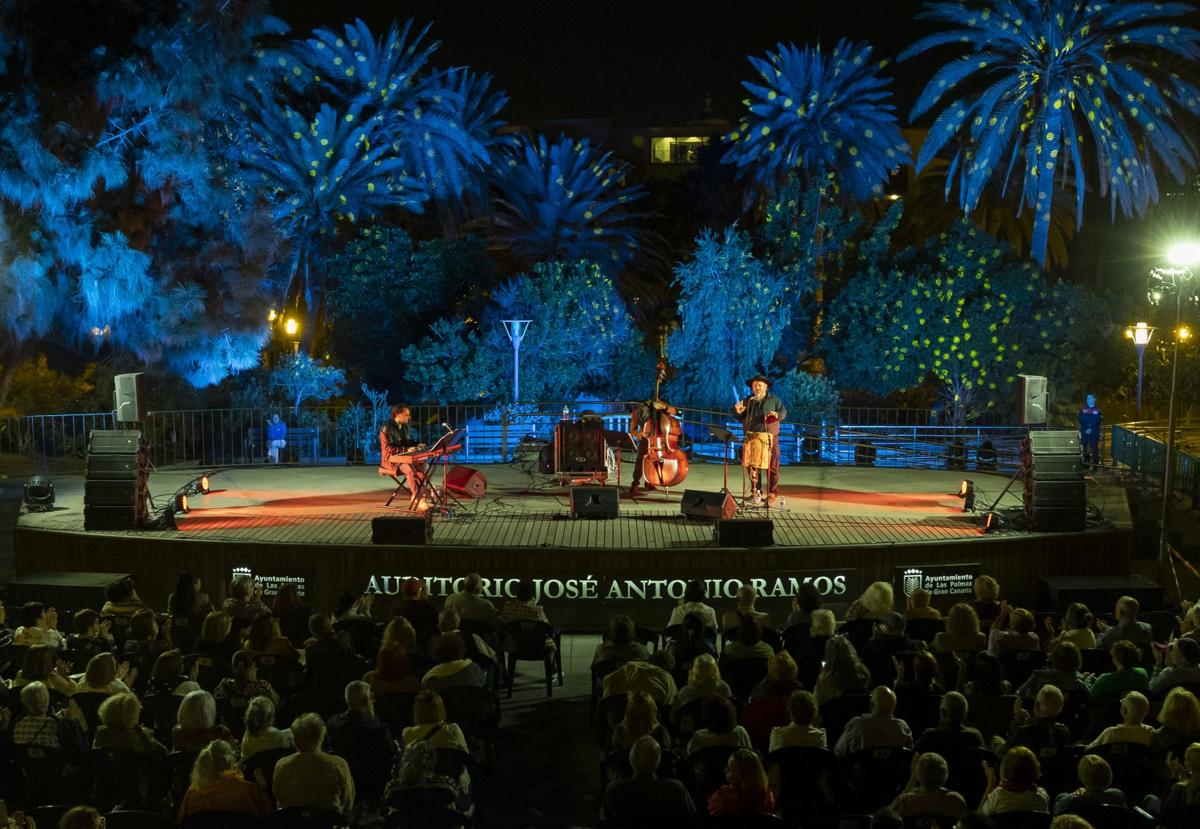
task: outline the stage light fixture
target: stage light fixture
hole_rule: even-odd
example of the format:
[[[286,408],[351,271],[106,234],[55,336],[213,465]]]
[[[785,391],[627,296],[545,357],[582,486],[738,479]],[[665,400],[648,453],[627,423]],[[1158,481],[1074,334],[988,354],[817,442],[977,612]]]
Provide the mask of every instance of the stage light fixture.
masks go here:
[[[24,483],[24,504],[29,512],[46,512],[52,509],[55,499],[54,483],[44,476],[35,476]]]
[[[207,495],[210,491],[209,477],[206,474],[198,479],[198,490],[200,494]]]
[[[181,492],[175,497],[174,508],[174,512],[177,513],[187,514],[189,512],[188,497],[187,492]]]
[[[969,512],[973,511],[975,504],[975,490],[973,481],[968,479],[963,479],[960,485],[960,491],[957,496],[964,500],[963,512]]]
[[[983,524],[983,532],[986,534],[997,532],[1001,529],[1001,518],[998,512],[990,511],[984,515]]]

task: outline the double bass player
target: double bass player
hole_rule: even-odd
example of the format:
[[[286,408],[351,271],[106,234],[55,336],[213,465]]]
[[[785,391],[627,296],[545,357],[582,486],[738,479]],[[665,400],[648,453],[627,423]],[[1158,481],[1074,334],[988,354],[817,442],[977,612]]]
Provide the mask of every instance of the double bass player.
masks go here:
[[[646,427],[658,411],[674,416],[678,410],[665,401],[652,399],[644,401],[633,408],[630,418],[630,433],[635,436],[637,451],[637,458],[632,475],[632,480],[629,490],[629,496],[633,497],[640,493],[643,474],[643,468],[649,448],[649,439],[646,433]],[[647,490],[654,490],[658,488],[648,482],[643,486]]]
[[[753,393],[735,403],[735,411],[742,423],[745,435],[743,450],[743,465],[747,468],[753,489],[754,501],[761,503],[763,495],[762,472],[767,472],[767,503],[773,506],[778,496],[780,422],[786,418],[787,410],[781,400],[769,392],[771,381],[762,374],[745,381]]]

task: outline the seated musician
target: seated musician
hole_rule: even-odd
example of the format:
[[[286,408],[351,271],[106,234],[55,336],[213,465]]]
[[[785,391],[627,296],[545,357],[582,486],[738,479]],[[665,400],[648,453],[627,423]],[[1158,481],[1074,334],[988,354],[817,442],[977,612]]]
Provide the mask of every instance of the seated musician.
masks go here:
[[[411,423],[411,411],[408,406],[396,405],[391,408],[391,419],[384,424],[380,432],[381,454],[381,467],[391,469],[394,474],[403,474],[410,492],[416,492],[424,478],[424,462],[411,460],[413,453],[425,447],[415,439]]]

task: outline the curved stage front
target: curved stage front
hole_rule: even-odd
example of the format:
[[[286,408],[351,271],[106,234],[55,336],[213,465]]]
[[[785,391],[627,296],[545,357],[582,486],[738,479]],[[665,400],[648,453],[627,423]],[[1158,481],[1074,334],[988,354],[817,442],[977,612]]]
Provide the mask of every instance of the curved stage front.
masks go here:
[[[369,467],[243,467],[215,472],[209,495],[191,497],[191,512],[177,517],[177,530],[84,531],[82,479],[56,480],[58,500],[53,511],[21,515],[15,535],[17,577],[48,570],[135,574],[143,596],[166,596],[180,571],[195,571],[209,587],[226,584],[234,568],[247,568],[271,585],[289,580],[303,586],[308,603],[327,608],[342,589],[395,594],[404,576],[425,576],[435,595],[454,592],[455,579],[472,570],[485,576],[489,594],[510,595],[516,579],[532,578],[552,620],[566,628],[598,628],[617,612],[631,613],[641,624],[662,625],[688,579],[706,579],[715,606],[726,607],[743,581],[754,585],[762,597],[758,605],[781,619],[798,584],[811,581],[831,603],[851,601],[871,580],[892,581],[900,590],[920,585],[948,593],[935,602],[943,607],[979,571],[996,576],[1013,602],[1032,603],[1039,577],[1055,575],[1129,575],[1132,555],[1132,528],[1121,489],[1089,483],[1089,499],[1102,519],[1084,533],[983,532],[979,514],[965,514],[957,494],[963,472],[855,467],[784,467],[777,507],[741,509],[735,518],[771,518],[775,544],[762,547],[717,546],[712,523],[680,516],[682,488],[621,499],[617,519],[579,520],[570,518],[570,491],[521,464],[477,466],[489,481],[485,497],[452,505],[450,516],[435,515],[428,544],[372,544],[372,520],[380,516],[410,516],[406,508],[384,508],[392,484]],[[153,498],[164,505],[199,472],[157,471],[149,479]],[[1008,477],[971,471],[980,512],[1001,494]],[[718,492],[723,484],[720,464],[693,464],[685,487]],[[1000,502],[1001,509],[1020,505],[1018,484]],[[741,494],[740,467],[730,467],[730,491]]]

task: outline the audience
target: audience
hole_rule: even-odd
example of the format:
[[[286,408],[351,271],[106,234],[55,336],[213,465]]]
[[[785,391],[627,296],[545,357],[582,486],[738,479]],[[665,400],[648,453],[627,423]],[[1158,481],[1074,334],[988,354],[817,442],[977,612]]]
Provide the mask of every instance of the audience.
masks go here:
[[[193,766],[190,785],[184,796],[178,812],[178,820],[182,823],[190,816],[199,812],[214,811],[243,813],[264,817],[271,811],[271,804],[266,794],[260,786],[243,778],[234,748],[227,742],[218,739],[211,742],[200,751]]]
[[[743,748],[731,755],[726,766],[726,783],[710,796],[707,809],[710,816],[765,814],[774,810],[774,796],[768,784],[768,779],[759,756],[749,748]]]
[[[990,765],[985,764],[987,784],[984,796],[979,806],[979,811],[987,816],[1008,812],[1049,811],[1048,794],[1038,784],[1040,776],[1040,765],[1033,751],[1023,745],[1007,749],[1001,761],[998,785],[995,772]]]
[[[709,696],[732,697],[732,692],[728,684],[722,680],[718,664],[711,655],[702,654],[694,660],[688,673],[688,682],[680,688],[674,698],[672,705],[673,714],[677,714],[679,710],[693,701]]]
[[[698,816],[695,806],[687,789],[680,781],[668,778],[662,779],[656,776],[661,760],[660,744],[652,736],[640,736],[629,749],[629,761],[633,774],[632,778],[615,780],[607,785],[603,798],[602,813],[605,821],[613,825],[636,825],[670,827],[683,825],[695,821]]]
[[[238,639],[233,635],[232,626],[233,617],[224,611],[215,611],[208,613],[201,626],[199,638],[193,646],[195,652],[209,655],[217,659],[228,659],[240,649]]]
[[[751,691],[748,702],[756,702],[772,696],[789,696],[792,692],[804,689],[804,685],[797,680],[798,668],[794,659],[786,650],[782,650],[770,657],[767,664],[767,675]]]
[[[810,625],[812,613],[821,608],[821,597],[819,592],[811,582],[804,582],[799,588],[792,600],[792,608],[786,621],[785,628],[795,625]]]
[[[172,731],[172,743],[175,751],[193,751],[201,749],[214,739],[222,739],[234,744],[234,737],[225,725],[217,723],[216,703],[213,694],[202,690],[189,692],[181,702],[177,716],[177,722]]]
[[[406,754],[415,745],[424,744],[436,749],[448,749],[469,753],[469,747],[465,736],[457,724],[447,722],[444,703],[440,695],[430,690],[424,690],[414,699],[414,725],[403,730],[401,737]],[[459,811],[469,812],[472,808],[470,791],[471,781],[469,771],[464,765],[458,777],[452,781]]]
[[[128,662],[122,662],[119,666],[112,654],[105,652],[92,657],[86,667],[83,680],[76,685],[75,693],[97,693],[109,695],[120,693],[128,693],[130,689],[124,680],[128,679],[132,685],[137,673],[137,668],[131,669]]]
[[[746,659],[768,659],[774,655],[775,651],[768,643],[762,640],[762,628],[757,619],[749,615],[741,616],[736,629],[736,639],[727,643],[722,654],[722,658],[731,660]]]
[[[602,679],[602,696],[626,695],[639,691],[645,691],[653,697],[660,708],[669,707],[673,702],[677,694],[677,687],[671,672],[674,667],[674,657],[669,649],[662,648],[644,660],[636,660],[625,663]]]
[[[1035,698],[1032,718],[1023,707],[1019,698],[1014,702],[1013,729],[1007,743],[1008,747],[1022,746],[1030,748],[1037,752],[1050,748],[1061,749],[1071,742],[1071,734],[1069,728],[1056,720],[1064,705],[1064,699],[1061,690],[1052,685],[1044,685],[1038,692]]]
[[[1182,764],[1173,754],[1168,757],[1168,765],[1177,782],[1172,785],[1163,799],[1158,814],[1161,821],[1169,827],[1197,826],[1200,821],[1200,743],[1194,743],[1187,748]]]
[[[1050,616],[1045,619],[1045,624],[1048,648],[1060,643],[1071,643],[1081,650],[1096,648],[1096,638],[1092,629],[1093,617],[1086,605],[1079,603],[1072,603],[1068,607],[1062,620],[1061,629],[1056,632],[1053,620]]]
[[[253,657],[244,651],[239,651],[231,658],[232,676],[223,678],[214,689],[213,696],[217,699],[225,699],[248,700],[254,697],[263,696],[269,698],[272,703],[279,703],[279,695],[269,683],[257,678],[257,665]]]
[[[948,761],[938,752],[924,752],[914,756],[910,781],[905,791],[894,800],[889,808],[903,819],[920,815],[942,817],[955,821],[969,810],[962,795],[944,788],[949,774]]]
[[[1065,695],[1075,691],[1087,693],[1087,688],[1079,672],[1082,665],[1082,658],[1078,648],[1070,642],[1061,642],[1050,649],[1048,656],[1048,664],[1033,671],[1025,683],[1016,691],[1024,700],[1032,700],[1043,685],[1049,684],[1056,685]]]
[[[1153,633],[1150,625],[1137,620],[1140,609],[1138,600],[1129,596],[1123,596],[1117,600],[1114,613],[1117,621],[1115,625],[1110,626],[1101,619],[1097,623],[1103,634],[1097,639],[1096,647],[1108,649],[1122,640],[1130,642],[1139,648],[1148,647],[1153,640]]]
[[[845,620],[867,619],[882,620],[886,615],[894,611],[894,596],[891,584],[883,581],[878,581],[869,585],[863,593],[848,606],[845,616]]]
[[[988,642],[988,650],[994,655],[998,657],[1019,651],[1038,650],[1039,640],[1034,630],[1036,620],[1032,612],[1023,608],[1013,608],[1006,602],[1001,602],[1000,613],[992,620]]]
[[[535,589],[533,582],[528,579],[522,579],[517,582],[513,597],[505,603],[500,612],[500,618],[505,623],[520,620],[529,620],[550,623],[542,606],[534,601]]]
[[[1138,646],[1127,640],[1119,640],[1110,647],[1110,656],[1116,670],[1096,677],[1090,686],[1092,697],[1097,702],[1120,698],[1127,692],[1133,690],[1144,692],[1149,692],[1149,682],[1146,670],[1139,666],[1143,652]]]
[[[1108,727],[1086,747],[1090,750],[1100,745],[1112,743],[1136,743],[1147,746],[1151,745],[1155,733],[1153,728],[1143,722],[1149,711],[1149,700],[1142,694],[1133,690],[1124,696],[1121,703],[1122,724]]]
[[[487,677],[484,671],[479,665],[464,657],[464,646],[461,637],[449,634],[441,634],[435,638],[431,647],[432,655],[437,664],[428,670],[420,682],[422,686],[435,690],[453,686],[464,686],[483,687],[487,685]]]
[[[1175,753],[1181,756],[1187,745],[1200,739],[1200,700],[1188,689],[1177,687],[1170,691],[1163,702],[1157,717],[1160,727],[1156,732],[1151,747],[1159,751],[1180,749]]]
[[[14,633],[11,644],[30,647],[40,645],[56,649],[66,648],[66,640],[57,629],[57,612],[55,608],[47,608],[40,602],[28,602],[23,605],[20,612],[21,624]]]
[[[152,611],[151,607],[144,602],[137,594],[133,578],[128,575],[109,584],[105,589],[106,601],[100,611],[101,616],[106,617],[116,616],[130,618],[142,611]]]
[[[632,619],[627,615],[619,614],[612,618],[606,635],[596,647],[592,660],[593,664],[643,660],[648,656],[644,644],[636,640],[636,628]]]
[[[805,747],[826,748],[826,734],[824,729],[814,726],[817,715],[816,699],[810,691],[794,691],[789,698],[788,710],[791,722],[786,725],[773,728],[770,735],[769,751],[774,751],[778,749],[796,747]]]
[[[382,800],[384,814],[390,815],[406,815],[409,811],[406,799],[411,795],[419,796],[419,805],[426,810],[435,796],[445,811],[453,814],[454,818],[447,817],[447,825],[465,825],[472,809],[470,802],[465,801],[457,783],[447,775],[436,772],[437,760],[436,748],[425,742],[416,742],[403,753],[395,775],[387,784]]]
[[[250,574],[238,574],[231,580],[228,597],[223,601],[221,610],[232,619],[251,620],[259,613],[270,611],[262,600],[262,590]]]
[[[275,767],[272,788],[278,807],[301,806],[326,809],[348,816],[352,813],[355,800],[355,785],[346,759],[322,751],[326,729],[321,717],[314,713],[307,713],[296,718],[290,726],[296,753],[279,760]]]
[[[114,640],[110,633],[112,622],[108,620],[102,620],[97,612],[91,609],[83,609],[75,612],[72,622],[75,632],[67,637],[67,647],[74,651],[85,654],[90,658],[102,652],[112,652],[115,646]]]
[[[353,642],[348,632],[334,629],[332,618],[327,613],[314,613],[309,618],[309,631],[312,636],[304,642],[305,660],[306,668],[311,672],[317,669],[335,665],[356,658]]]
[[[906,619],[923,619],[940,620],[943,616],[938,609],[931,606],[932,594],[924,588],[917,588],[907,599],[904,615]]]
[[[737,627],[744,616],[752,619],[762,627],[771,627],[769,614],[755,609],[755,603],[757,596],[757,592],[751,584],[744,584],[737,590],[737,605],[733,610],[726,612],[722,618],[722,630],[729,630]]]
[[[394,617],[384,630],[381,644],[376,656],[374,669],[366,673],[363,678],[377,696],[392,693],[415,693],[420,688],[421,680],[414,669],[414,652],[416,648],[416,631],[405,617]]]
[[[702,616],[697,613],[689,613],[684,616],[682,624],[682,636],[672,636],[666,647],[672,654],[675,663],[682,672],[690,670],[691,664],[698,656],[706,654],[716,658],[717,650],[711,639],[712,632],[706,625]]]
[[[401,616],[407,619],[417,633],[417,641],[426,642],[437,630],[438,610],[427,594],[427,586],[423,579],[416,577],[409,577],[402,582],[400,588],[400,598],[393,606],[393,616]]]
[[[161,652],[155,661],[150,676],[141,693],[144,698],[173,694],[181,697],[191,691],[200,689],[193,677],[198,674],[199,666],[194,663],[191,677],[183,675],[183,652],[177,649]]]
[[[488,623],[498,628],[503,627],[504,622],[491,601],[484,597],[482,577],[477,573],[471,573],[464,578],[461,590],[446,598],[444,609],[456,611],[461,619]]]
[[[653,737],[659,747],[669,747],[671,742],[670,734],[659,721],[657,713],[657,705],[652,697],[646,692],[636,692],[628,696],[623,719],[614,727],[611,737],[611,750],[629,749],[643,736]]]
[[[141,703],[134,694],[126,692],[111,695],[99,707],[100,725],[94,734],[93,748],[114,749],[143,754],[153,761],[158,762],[165,759],[168,751],[145,726],[140,725]]]
[[[172,619],[168,616],[160,627],[153,612],[147,608],[134,613],[129,619],[128,637],[124,644],[124,655],[139,663],[150,663],[162,652],[173,648],[171,636]]]
[[[825,662],[820,671],[814,690],[818,705],[822,705],[831,700],[849,694],[865,692],[869,689],[871,681],[870,671],[859,659],[849,639],[841,635],[835,635],[828,640],[825,651]]]
[[[289,749],[293,748],[293,738],[290,729],[277,729],[274,724],[276,709],[271,699],[265,696],[256,696],[248,701],[244,715],[244,729],[241,745],[242,759],[248,759],[262,751]]]
[[[332,615],[336,622],[355,620],[359,620],[372,623],[372,609],[375,597],[373,593],[368,592],[358,593],[348,590],[343,590],[336,599]]]
[[[370,686],[364,681],[353,681],[346,686],[344,696],[347,710],[330,717],[327,723],[326,746],[330,752],[346,760],[355,783],[361,793],[376,799],[381,796],[389,777],[389,771],[396,754],[396,749],[387,724],[376,718]]]
[[[1000,593],[1000,587],[998,583],[992,576],[982,575],[975,579],[973,586],[975,598],[970,604],[976,615],[981,626],[989,626],[1000,613],[1002,609],[999,599]]]
[[[268,611],[255,615],[246,631],[243,646],[244,651],[251,656],[267,655],[281,657],[296,661],[300,660],[300,654],[290,640],[282,634],[279,619]]]
[[[686,752],[689,756],[703,749],[715,746],[738,746],[751,748],[751,741],[745,729],[737,723],[737,712],[733,704],[727,697],[710,696],[703,699],[702,706],[703,728],[697,730],[688,742]]]
[[[38,644],[29,647],[24,656],[21,669],[13,680],[12,687],[17,688],[27,683],[36,681],[43,682],[51,691],[55,691],[69,697],[75,693],[77,685],[70,679],[68,663],[58,658],[58,651],[52,646],[45,644]]]
[[[201,577],[185,572],[179,574],[175,590],[168,599],[167,612],[176,617],[186,617],[203,618],[213,609],[210,598],[202,589]]]
[[[14,745],[32,745],[46,748],[67,750],[81,748],[85,742],[83,733],[86,723],[78,706],[72,703],[58,715],[49,714],[50,695],[47,686],[38,680],[21,687],[20,698],[23,714],[11,726],[8,735]]]
[[[96,809],[89,806],[77,806],[69,809],[58,822],[57,829],[104,829],[105,824],[101,815]],[[9,829],[37,829],[28,817],[23,825],[10,818]]]
[[[967,699],[960,693],[952,691],[944,695],[939,707],[939,725],[926,729],[916,740],[915,749],[918,753],[933,752],[943,757],[952,757],[966,749],[985,747],[980,730],[965,726],[969,707]]]
[[[894,690],[882,685],[874,688],[871,694],[870,713],[852,718],[846,725],[834,748],[836,755],[845,756],[863,749],[882,747],[913,747],[913,740],[911,730],[906,722],[894,716],[897,701]]]
[[[1181,638],[1173,641],[1165,646],[1155,643],[1154,650],[1156,663],[1149,684],[1150,690],[1155,694],[1162,694],[1179,685],[1193,685],[1200,684],[1200,644],[1194,640]]]
[[[987,639],[980,629],[980,619],[972,606],[964,603],[959,603],[952,606],[946,618],[946,630],[937,633],[931,646],[934,651],[951,652],[984,650],[987,646]]]
[[[1112,770],[1106,760],[1094,754],[1087,754],[1080,759],[1077,768],[1077,773],[1082,786],[1072,792],[1063,792],[1055,799],[1054,814],[1066,814],[1076,812],[1081,809],[1103,805],[1126,806],[1126,798],[1120,790],[1112,788],[1113,776]]]
[[[713,631],[717,630],[717,619],[715,610],[705,602],[707,597],[704,582],[694,580],[687,583],[684,593],[677,606],[673,608],[667,623],[668,627],[683,624],[685,616],[693,613],[698,615],[706,628]]]

